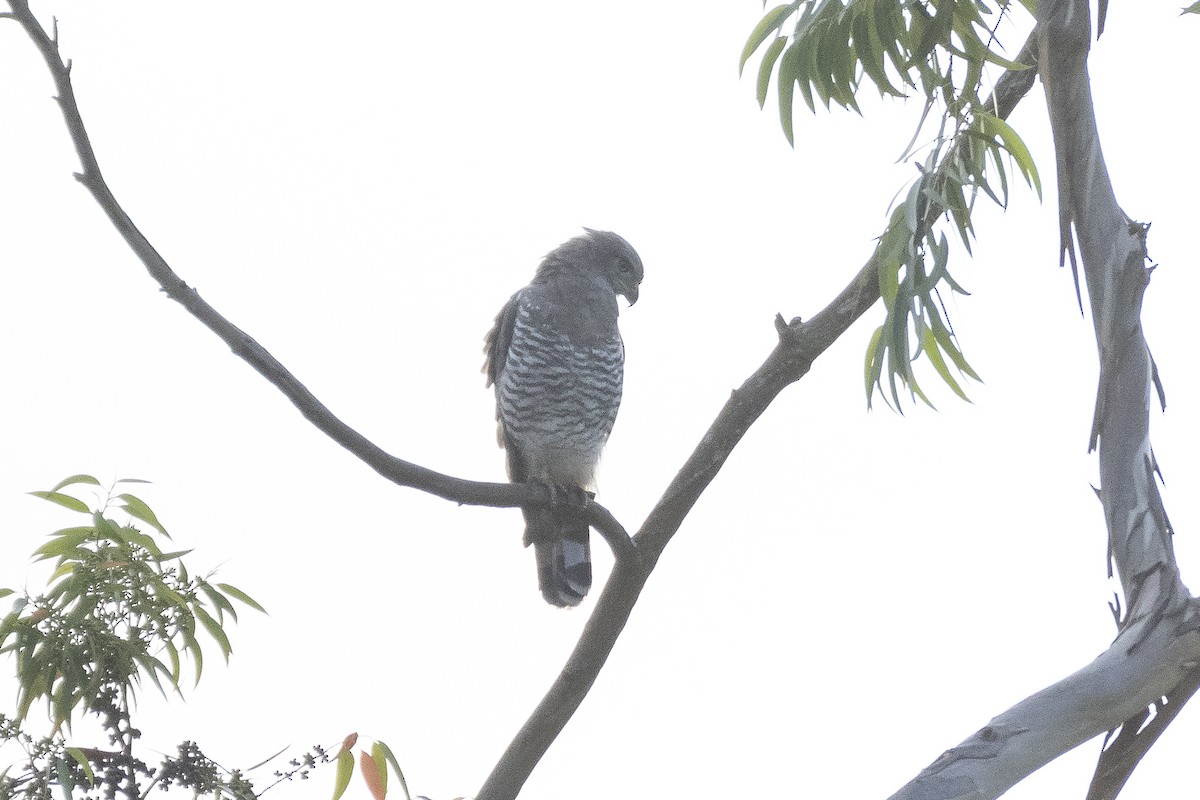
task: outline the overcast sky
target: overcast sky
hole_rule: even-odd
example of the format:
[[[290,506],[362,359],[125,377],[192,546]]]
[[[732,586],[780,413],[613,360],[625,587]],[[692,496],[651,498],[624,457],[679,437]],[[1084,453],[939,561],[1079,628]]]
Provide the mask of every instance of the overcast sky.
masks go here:
[[[773,347],[773,315],[811,317],[864,263],[913,167],[895,164],[920,113],[920,100],[877,102],[865,88],[864,118],[842,112],[798,116],[795,150],[786,145],[773,102],[760,112],[736,61],[761,3],[289,3],[33,2],[43,20],[56,14],[80,104],[108,183],[140,228],[189,284],[270,350],[344,420],[397,456],[468,479],[504,479],[480,348],[495,313],[548,251],[586,226],[618,231],[640,251],[647,271],[640,301],[620,316],[628,354],[624,402],[601,470],[598,499],[635,530],[727,398]],[[866,410],[862,357],[880,308],[856,325],[753,428],[670,544],[597,685],[528,783],[524,798],[886,796],[1006,707],[1091,661],[1114,636],[1094,459],[1086,454],[1096,382],[1095,340],[1058,258],[1054,166],[1040,85],[1013,116],[1043,172],[1044,202],[1015,181],[1008,213],[979,204],[976,256],[951,265],[972,296],[947,300],[962,346],[983,380],[962,404],[922,366],[938,410]],[[243,614],[227,669],[212,648],[203,680],[186,703],[145,694],[138,711],[147,747],[165,751],[189,737],[226,766],[253,764],[285,746],[335,745],[350,730],[389,742],[416,792],[440,800],[473,793],[561,666],[593,605],[562,612],[542,602],[518,511],[465,508],[390,485],[318,433],[272,388],[157,288],[71,175],[78,167],[38,54],[13,23],[0,24],[0,339],[6,390],[0,394],[0,585],[37,587],[47,572],[25,556],[74,516],[23,494],[76,472],[154,480],[140,489],[199,571],[209,568],[259,598],[271,615]],[[1189,82],[1200,21],[1157,2],[1114,4],[1091,65],[1105,151],[1122,208],[1151,228],[1149,251],[1159,265],[1146,297],[1145,328],[1168,393],[1169,413],[1153,415],[1153,437],[1185,581],[1200,565],[1195,360],[1197,170]],[[1188,709],[1133,777],[1125,798],[1160,798],[1193,779],[1200,710]],[[1014,798],[1082,797],[1099,748],[1097,740],[1054,763],[1007,795]],[[333,770],[274,791],[273,797],[328,797]],[[1002,25],[1001,39],[1016,49],[1025,30]],[[597,582],[612,560],[597,543]]]

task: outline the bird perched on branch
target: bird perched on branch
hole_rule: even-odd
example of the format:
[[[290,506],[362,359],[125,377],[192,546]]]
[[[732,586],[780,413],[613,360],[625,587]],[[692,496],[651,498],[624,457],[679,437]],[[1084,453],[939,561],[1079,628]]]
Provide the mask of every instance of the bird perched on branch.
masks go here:
[[[615,233],[584,228],[586,234],[567,241],[545,257],[529,285],[515,293],[501,311],[485,341],[485,372],[496,393],[499,444],[506,450],[509,479],[514,482],[546,484],[557,501],[549,508],[525,509],[525,546],[534,545],[542,594],[553,605],[567,607],[579,604],[592,583],[588,525],[566,504],[559,502],[565,497],[582,503],[617,415],[622,394],[624,349],[618,329],[618,294],[635,304],[643,276],[641,259],[629,243]]]

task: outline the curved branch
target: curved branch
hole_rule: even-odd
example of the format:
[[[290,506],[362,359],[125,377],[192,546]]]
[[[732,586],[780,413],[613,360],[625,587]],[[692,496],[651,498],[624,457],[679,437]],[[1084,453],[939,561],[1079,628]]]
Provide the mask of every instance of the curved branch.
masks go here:
[[[697,500],[716,475],[748,429],[785,388],[804,377],[814,361],[880,299],[878,250],[831,303],[809,321],[775,319],[780,341],[762,365],[730,398],[633,538],[640,557],[641,574],[636,573],[634,563],[617,564],[563,670],[496,765],[476,797],[480,800],[509,800],[517,795],[536,765],[587,694],[611,652],[657,560]],[[1037,73],[1031,69],[1007,71],[1000,79],[989,103],[1000,118],[1007,118],[1032,86]],[[1016,60],[1027,65],[1036,61],[1036,42],[1032,34]]]
[[[749,428],[783,389],[802,378],[815,360],[879,299],[877,256],[872,256],[834,301],[809,322],[775,320],[780,341],[761,367],[734,393],[632,540],[608,511],[591,501],[581,511],[612,547],[617,560],[572,655],[553,685],[496,765],[477,797],[489,800],[515,797],[531,772],[587,694],[613,648],[660,554]],[[545,487],[470,481],[445,475],[390,455],[339,419],[254,339],[221,316],[169,267],[116,201],[104,181],[75,100],[70,80],[70,65],[62,62],[55,37],[50,37],[31,14],[27,0],[9,0],[13,11],[5,15],[19,22],[42,53],[58,89],[58,101],[83,169],[76,177],[87,188],[166,294],[184,307],[283,393],[313,425],[390,481],[460,503],[501,507],[547,504],[551,499]],[[998,116],[1007,117],[1032,84],[1032,70],[1008,71],[998,82],[993,100]]]
[[[139,230],[115,198],[104,180],[75,98],[70,77],[71,63],[63,63],[57,44],[57,23],[53,35],[48,34],[30,11],[27,0],[10,0],[11,12],[2,15],[18,22],[40,51],[55,83],[58,102],[82,168],[74,177],[88,189],[112,223],[167,296],[176,301],[227,344],[235,354],[249,364],[290,401],[309,422],[392,483],[420,490],[460,504],[505,507],[549,505],[551,498],[548,488],[534,484],[516,484],[473,481],[447,475],[390,455],[330,411],[260,343],[226,319],[180,278]],[[583,510],[611,546],[618,558],[633,552],[627,535],[609,512],[590,500]]]
[[[1101,150],[1087,67],[1091,36],[1088,0],[1041,0],[1038,5],[1039,70],[1044,82],[1057,163],[1061,257],[1077,270],[1075,244],[1078,240],[1100,358],[1099,388],[1089,449],[1099,448],[1100,490],[1109,543],[1110,564],[1116,564],[1127,604],[1115,642],[1091,664],[1004,712],[970,738],[946,752],[893,798],[995,798],[1050,760],[1103,733],[1123,729],[1102,754],[1088,800],[1112,800],[1139,761],[1180,708],[1200,686],[1200,610],[1180,579],[1171,543],[1171,532],[1156,482],[1157,470],[1149,440],[1150,391],[1158,378],[1140,324],[1142,298],[1149,279],[1145,242],[1146,226],[1135,223],[1119,208]],[[1148,707],[1160,712],[1148,726]]]

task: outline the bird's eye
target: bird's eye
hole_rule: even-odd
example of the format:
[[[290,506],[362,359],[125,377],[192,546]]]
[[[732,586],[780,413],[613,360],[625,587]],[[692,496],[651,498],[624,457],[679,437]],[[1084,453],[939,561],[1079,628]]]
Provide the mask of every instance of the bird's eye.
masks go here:
[[[618,263],[618,270],[622,273],[629,273],[632,269],[630,263],[622,261]]]

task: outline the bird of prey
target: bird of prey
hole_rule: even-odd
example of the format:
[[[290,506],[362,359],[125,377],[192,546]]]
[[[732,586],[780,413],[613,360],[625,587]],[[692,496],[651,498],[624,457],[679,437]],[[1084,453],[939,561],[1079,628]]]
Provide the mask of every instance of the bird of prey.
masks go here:
[[[487,384],[495,386],[499,445],[506,450],[508,474],[513,483],[544,483],[557,498],[564,493],[579,499],[590,489],[601,452],[613,427],[622,395],[624,348],[618,329],[618,294],[635,304],[643,276],[642,260],[629,243],[615,233],[584,228],[587,234],[571,239],[545,256],[530,284],[515,293],[499,313],[485,341]],[[579,605],[592,583],[588,524],[557,502],[553,508],[524,509],[526,525],[524,544],[534,546],[542,595],[552,605],[566,607]]]

